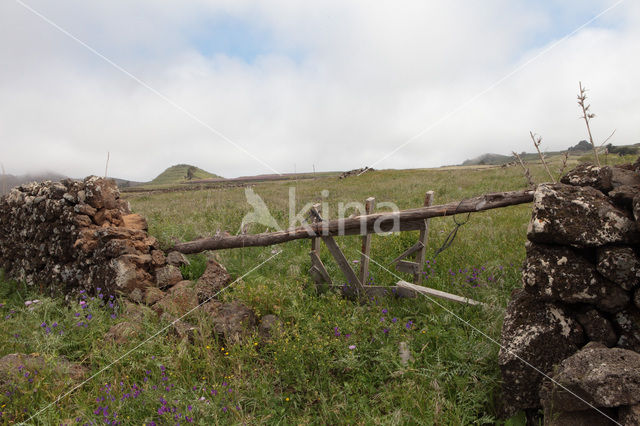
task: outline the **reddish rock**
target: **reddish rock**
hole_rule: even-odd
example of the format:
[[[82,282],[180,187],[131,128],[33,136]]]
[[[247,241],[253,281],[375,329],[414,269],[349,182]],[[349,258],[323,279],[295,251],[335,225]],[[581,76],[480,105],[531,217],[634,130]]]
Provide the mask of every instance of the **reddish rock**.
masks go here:
[[[148,228],[147,222],[145,218],[138,214],[129,214],[122,216],[122,226],[129,229],[144,230],[146,231]]]
[[[198,300],[195,290],[190,286],[182,284],[170,290],[165,297],[152,306],[152,309],[159,314],[166,312],[171,315],[176,317],[180,317],[191,311],[198,306]],[[190,283],[188,280],[186,283]]]
[[[144,303],[149,306],[154,304],[163,298],[167,294],[158,288],[154,287],[146,287],[144,295]]]
[[[166,260],[164,254],[161,250],[151,250],[152,264],[155,266],[162,266],[166,264]]]
[[[213,259],[209,259],[205,271],[198,281],[196,288],[198,293],[198,297],[200,301],[208,300],[214,297],[226,286],[231,282],[231,277],[224,266]]]

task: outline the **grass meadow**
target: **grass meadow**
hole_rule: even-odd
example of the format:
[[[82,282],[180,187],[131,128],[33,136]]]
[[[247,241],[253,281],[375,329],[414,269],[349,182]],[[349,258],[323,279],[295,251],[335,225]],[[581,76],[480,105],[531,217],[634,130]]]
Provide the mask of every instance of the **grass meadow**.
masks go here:
[[[216,256],[236,279],[280,250],[278,256],[238,281],[219,296],[226,300],[242,300],[260,316],[275,314],[282,320],[281,331],[269,342],[261,342],[257,335],[230,347],[213,335],[209,321],[196,313],[188,320],[198,326],[192,344],[166,331],[143,343],[165,325],[151,311],[145,311],[140,334],[120,346],[102,339],[111,326],[128,318],[117,296],[98,293],[67,301],[43,297],[21,283],[5,280],[0,289],[0,354],[36,353],[51,361],[40,369],[27,367],[14,372],[10,387],[0,378],[4,393],[0,397],[0,423],[20,423],[47,406],[29,424],[285,424],[500,424],[500,377],[497,362],[498,345],[487,337],[498,340],[505,307],[512,289],[519,287],[530,204],[473,214],[460,230],[453,245],[433,260],[434,253],[454,226],[453,218],[431,219],[424,284],[485,302],[488,307],[472,307],[420,297],[416,299],[379,299],[359,304],[330,292],[317,295],[308,275],[310,241],[302,240],[266,248],[245,248],[190,256],[191,264],[182,273],[195,281],[204,270],[207,255]],[[519,167],[462,168],[411,170],[382,170],[342,180],[332,177],[294,182],[268,182],[252,185],[281,225],[287,228],[289,187],[296,188],[297,211],[307,202],[328,201],[330,218],[340,202],[364,201],[367,197],[396,203],[401,209],[422,206],[425,191],[434,190],[436,205],[490,192],[524,189],[527,183]],[[244,214],[250,210],[242,188],[127,195],[134,211],[147,217],[151,233],[166,247],[223,230],[236,234]],[[391,286],[400,278],[411,280],[410,275],[386,272],[389,262],[417,240],[418,232],[409,232],[372,237],[372,259],[371,270],[371,283]],[[55,399],[82,382],[53,366],[60,356],[88,367],[88,381],[50,407]],[[360,237],[338,237],[338,242],[349,260],[359,260]],[[320,255],[336,284],[345,281],[324,246]],[[400,342],[406,342],[412,359],[404,366],[398,351]],[[530,166],[537,182],[547,181],[541,165]],[[521,415],[505,423],[524,424]],[[558,168],[557,160],[552,160],[552,171]],[[264,231],[258,225],[248,232]],[[41,302],[24,306],[35,298]]]

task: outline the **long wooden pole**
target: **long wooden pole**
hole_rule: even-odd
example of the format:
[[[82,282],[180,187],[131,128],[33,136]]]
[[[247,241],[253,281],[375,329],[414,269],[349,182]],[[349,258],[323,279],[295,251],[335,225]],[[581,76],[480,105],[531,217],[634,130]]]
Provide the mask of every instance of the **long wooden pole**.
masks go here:
[[[230,236],[221,236],[201,239],[176,245],[171,249],[187,254],[211,250],[274,245],[294,240],[312,238],[316,236],[363,235],[370,233],[391,232],[421,229],[426,218],[455,215],[461,213],[476,212],[526,203],[533,201],[533,190],[528,190],[515,191],[486,194],[461,201],[440,205],[412,209],[395,212],[381,213],[324,221],[283,231],[267,233]]]

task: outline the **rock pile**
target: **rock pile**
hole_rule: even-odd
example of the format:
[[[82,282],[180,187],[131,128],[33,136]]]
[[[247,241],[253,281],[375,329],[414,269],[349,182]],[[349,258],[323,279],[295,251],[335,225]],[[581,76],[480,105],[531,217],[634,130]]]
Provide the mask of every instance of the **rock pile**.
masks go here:
[[[365,172],[374,171],[375,169],[365,166],[366,167],[343,172],[339,177],[339,179],[344,179],[353,176],[358,176],[365,173]]]
[[[600,168],[586,162],[570,172],[557,184],[540,184],[535,190],[533,210],[527,233],[527,255],[522,274],[523,288],[514,291],[504,319],[499,363],[502,371],[504,402],[507,416],[523,409],[533,411],[544,408],[545,424],[612,424],[612,420],[627,424],[640,424],[640,326],[640,227],[640,159],[633,165]]]
[[[51,294],[68,294],[75,291],[85,290],[93,294],[99,286],[103,293],[128,294],[135,290],[171,284],[182,279],[178,269],[166,264],[164,253],[159,249],[157,240],[146,233],[146,219],[136,214],[132,214],[126,201],[119,198],[119,192],[114,181],[91,176],[81,181],[67,179],[57,182],[30,183],[16,187],[0,200],[0,265],[12,277],[40,287],[41,291]]]

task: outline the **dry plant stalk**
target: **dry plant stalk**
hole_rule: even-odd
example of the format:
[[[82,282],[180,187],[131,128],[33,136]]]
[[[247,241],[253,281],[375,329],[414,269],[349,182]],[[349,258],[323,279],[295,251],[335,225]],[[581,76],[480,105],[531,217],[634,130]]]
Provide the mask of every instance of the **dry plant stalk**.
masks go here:
[[[586,103],[587,96],[586,94],[587,90],[579,81],[579,88],[578,103],[582,110],[583,115],[580,118],[584,119],[587,129],[589,137],[590,142],[592,145],[597,166],[601,166],[596,146],[592,136],[592,133],[590,127],[590,120],[595,117],[595,113],[590,113],[589,110],[591,105]]]
[[[525,165],[522,159],[519,155],[519,154],[514,151],[512,151],[512,153],[516,158],[523,169],[523,171],[524,175],[528,182],[528,183],[531,187],[535,187],[536,185],[532,178],[532,177],[529,170]]]
[[[104,176],[105,180],[107,178],[108,166],[109,162],[110,154],[111,153],[107,152],[107,156],[105,168],[105,172]]]
[[[553,183],[556,183],[556,181],[549,169],[549,168],[542,153],[539,148],[541,144],[542,140],[542,137],[535,134],[531,131],[530,130],[530,135],[536,149],[543,165]]]
[[[561,177],[565,170],[567,165],[569,155],[569,151],[565,151],[563,154],[563,157],[561,165],[559,169],[558,170],[558,176]]]

